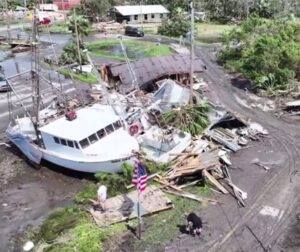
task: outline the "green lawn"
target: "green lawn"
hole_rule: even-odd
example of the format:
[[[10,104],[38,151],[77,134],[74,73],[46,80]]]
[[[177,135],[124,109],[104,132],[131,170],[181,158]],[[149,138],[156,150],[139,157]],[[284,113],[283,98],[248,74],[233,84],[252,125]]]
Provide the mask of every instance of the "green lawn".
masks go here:
[[[63,21],[59,21],[61,22],[56,22],[50,23],[49,27],[49,31],[52,33],[70,33],[70,31],[68,31],[67,23]],[[47,27],[43,25],[40,26],[42,31],[48,32],[48,27]]]
[[[71,73],[73,77],[73,78],[78,80],[82,82],[90,84],[97,83],[97,79],[95,74],[90,73],[86,74],[80,73],[76,73],[72,72],[72,73],[68,70],[64,69],[60,69],[57,71],[61,74],[62,74],[67,77],[71,77]]]
[[[133,60],[140,56],[145,57],[166,56],[171,54],[171,51],[167,45],[156,45],[156,43],[133,40],[127,39],[129,40],[123,40],[123,42],[126,47],[128,51],[127,53],[129,58]],[[108,39],[92,42],[87,44],[87,47],[93,56],[103,57],[122,61],[125,61],[120,45],[120,43],[118,40]]]
[[[222,42],[222,33],[229,31],[235,27],[234,25],[226,25],[210,23],[196,23],[195,28],[196,26],[196,39],[197,41],[207,43]]]
[[[184,212],[200,211],[198,209],[206,207],[206,204],[202,204],[196,201],[168,194],[166,194],[169,199],[173,202],[174,208],[145,218],[143,219],[144,223],[144,228],[145,230],[142,235],[142,240],[134,240],[134,251],[152,251],[151,248],[157,247],[159,252],[159,248],[164,248],[165,244],[179,234],[179,225],[185,225],[185,221]],[[208,186],[203,187],[197,186],[193,186],[184,190],[205,197],[209,195],[210,191]]]

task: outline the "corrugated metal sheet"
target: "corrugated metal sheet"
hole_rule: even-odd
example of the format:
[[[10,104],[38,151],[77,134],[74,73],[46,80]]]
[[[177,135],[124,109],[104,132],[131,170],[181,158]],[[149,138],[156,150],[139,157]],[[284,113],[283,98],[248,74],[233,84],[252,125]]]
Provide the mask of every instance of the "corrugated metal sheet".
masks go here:
[[[128,5],[126,6],[116,6],[114,7],[116,11],[117,11],[123,16],[137,15],[144,14],[160,14],[169,13],[169,12],[164,6],[160,5]]]
[[[141,87],[150,83],[162,77],[163,77],[175,74],[186,74],[190,72],[190,59],[189,55],[173,55],[169,56],[148,58],[136,61],[131,63],[134,72],[135,72],[138,82]],[[109,66],[111,72],[113,77],[119,77],[123,85],[120,86],[120,92],[127,93],[133,90],[132,80],[129,73],[128,67],[126,63],[121,63],[123,64],[118,64]],[[194,72],[203,72],[204,68],[204,64],[200,58],[196,58],[194,62]]]

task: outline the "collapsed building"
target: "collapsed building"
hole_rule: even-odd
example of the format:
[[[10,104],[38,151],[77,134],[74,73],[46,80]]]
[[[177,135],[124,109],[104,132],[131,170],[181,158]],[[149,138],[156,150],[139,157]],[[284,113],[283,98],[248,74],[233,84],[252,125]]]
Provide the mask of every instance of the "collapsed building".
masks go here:
[[[150,92],[158,88],[156,82],[167,78],[175,80],[180,83],[185,85],[189,85],[190,79],[190,55],[172,55],[170,56],[147,58],[137,61],[131,62],[131,66],[135,75],[140,90]],[[115,64],[112,64],[100,67],[100,71],[102,79],[115,83],[114,87],[122,94],[127,94],[136,89],[130,74],[128,74],[129,68],[128,63],[119,63]],[[194,61],[194,73],[202,73],[206,68],[204,64],[200,58],[196,58]]]

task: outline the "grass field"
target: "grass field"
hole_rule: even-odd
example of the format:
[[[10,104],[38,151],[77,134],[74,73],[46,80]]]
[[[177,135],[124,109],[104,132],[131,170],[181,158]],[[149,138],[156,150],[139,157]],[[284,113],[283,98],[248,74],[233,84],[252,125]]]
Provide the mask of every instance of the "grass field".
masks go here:
[[[133,60],[140,57],[143,58],[145,57],[166,56],[171,54],[170,48],[166,45],[156,45],[155,43],[149,42],[140,41],[132,40],[122,40],[127,49],[127,53],[129,58]],[[87,47],[93,56],[103,57],[122,61],[125,61],[121,48],[119,40],[107,39],[103,40],[89,43],[88,42]]]
[[[85,83],[92,84],[92,83],[96,83],[97,81],[96,75],[91,73],[86,74],[80,73],[72,73],[68,70],[64,69],[59,69],[58,72],[63,75],[67,77],[71,77],[71,73],[73,77],[73,78]]]
[[[195,26],[196,30],[196,34],[195,39],[199,42],[208,43],[221,42],[222,40],[222,36],[221,36],[223,32],[229,31],[234,28],[234,25],[227,25],[212,23],[196,23]],[[157,26],[153,25],[155,26],[144,27],[144,33],[147,35],[157,35],[158,25]]]
[[[235,27],[234,25],[226,25],[210,23],[198,23],[195,25],[196,29],[196,40],[200,42],[207,43],[222,42],[222,33],[229,31]]]

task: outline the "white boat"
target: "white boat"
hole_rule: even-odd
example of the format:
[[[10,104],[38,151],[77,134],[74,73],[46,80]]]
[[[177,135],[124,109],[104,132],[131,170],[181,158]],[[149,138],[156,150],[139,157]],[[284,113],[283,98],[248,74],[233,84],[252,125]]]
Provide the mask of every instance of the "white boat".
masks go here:
[[[115,113],[112,107],[108,105],[94,104],[94,105],[76,110],[76,119],[69,120],[64,116],[57,118],[43,126],[38,128],[39,136],[41,144],[39,148],[37,144],[37,138],[35,135],[35,130],[31,121],[28,117],[15,120],[15,126],[10,126],[7,130],[7,135],[10,140],[16,144],[19,148],[28,158],[37,163],[42,159],[46,160],[57,165],[78,171],[95,173],[98,172],[117,172],[121,170],[121,165],[125,162],[132,163],[133,153],[139,150],[139,145],[136,139],[128,133],[125,122]]]
[[[191,143],[191,135],[188,133],[180,131],[174,128],[162,129],[156,126],[152,126],[152,127],[145,131],[145,133],[139,136],[138,139],[139,140],[142,152],[146,155],[147,159],[160,163],[167,163],[171,161],[177,157],[177,154],[182,153]]]

